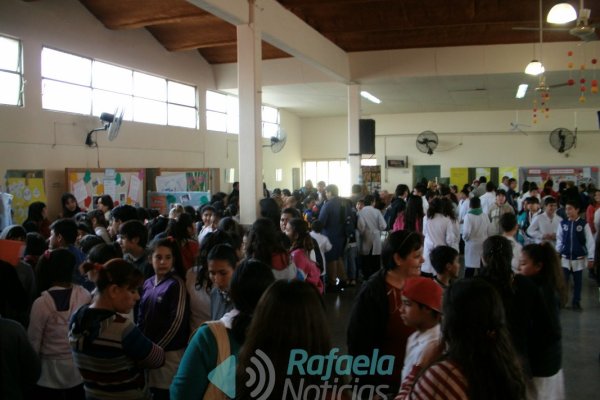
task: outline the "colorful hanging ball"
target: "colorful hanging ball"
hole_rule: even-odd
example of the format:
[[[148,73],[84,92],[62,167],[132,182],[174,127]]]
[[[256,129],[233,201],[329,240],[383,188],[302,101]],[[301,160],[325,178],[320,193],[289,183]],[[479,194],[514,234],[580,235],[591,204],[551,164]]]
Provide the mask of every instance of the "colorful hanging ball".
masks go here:
[[[545,112],[549,112],[549,108],[547,108],[546,107]]]
[[[573,86],[575,82],[575,80],[571,78],[569,79],[568,79],[567,83],[569,86]]]
[[[537,120],[535,117],[533,120],[534,125],[535,124],[537,124]]]
[[[595,79],[594,78],[591,82],[591,86],[594,87],[594,86],[598,86],[598,81]]]
[[[585,78],[581,78],[580,81],[581,84],[583,84],[587,81],[586,80]]]
[[[598,86],[592,86],[591,91],[593,94],[597,94],[599,90]]]
[[[572,69],[574,64],[572,63],[574,62],[569,62],[567,65],[569,69]]]
[[[596,63],[597,65],[597,59],[595,58],[594,57],[591,61],[591,63],[595,65]]]
[[[581,70],[585,70],[585,64],[581,64],[580,67]]]
[[[567,53],[568,56],[572,56],[573,55],[573,51],[569,50]]]
[[[586,99],[585,100],[585,95],[584,97],[583,95],[579,97],[579,102],[581,103],[585,103]]]
[[[586,91],[586,87],[583,85],[581,85],[580,88],[581,92],[585,92]]]
[[[533,112],[537,112],[537,108],[535,108],[534,107]]]

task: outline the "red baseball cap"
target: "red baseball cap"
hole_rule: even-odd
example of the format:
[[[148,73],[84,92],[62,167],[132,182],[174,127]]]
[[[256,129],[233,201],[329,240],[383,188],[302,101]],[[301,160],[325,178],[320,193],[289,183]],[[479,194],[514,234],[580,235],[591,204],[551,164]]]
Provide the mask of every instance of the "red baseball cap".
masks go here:
[[[442,313],[442,303],[443,289],[430,278],[421,277],[407,278],[407,280],[402,291],[403,296],[411,300],[424,305],[438,312]]]

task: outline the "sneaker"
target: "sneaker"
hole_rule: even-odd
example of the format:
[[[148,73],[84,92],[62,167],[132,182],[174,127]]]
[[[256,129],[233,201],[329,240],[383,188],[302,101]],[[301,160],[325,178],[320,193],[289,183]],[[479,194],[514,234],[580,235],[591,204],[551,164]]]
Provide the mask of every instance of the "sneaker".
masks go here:
[[[582,311],[582,307],[581,307],[580,303],[576,302],[578,303],[573,303],[572,308],[575,311]]]

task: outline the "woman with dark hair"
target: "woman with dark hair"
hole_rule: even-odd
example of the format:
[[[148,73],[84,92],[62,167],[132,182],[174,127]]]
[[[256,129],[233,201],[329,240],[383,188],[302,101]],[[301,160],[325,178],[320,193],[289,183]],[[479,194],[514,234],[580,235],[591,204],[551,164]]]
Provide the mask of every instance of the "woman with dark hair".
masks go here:
[[[159,368],[164,364],[165,356],[162,348],[147,338],[136,326],[132,320],[121,316],[129,313],[139,299],[139,288],[143,281],[143,274],[130,263],[121,259],[114,259],[104,264],[85,263],[83,267],[86,273],[92,270],[96,271],[98,295],[94,299],[91,305],[82,306],[71,316],[69,338],[74,360],[82,375],[87,398],[106,399],[118,397],[130,399],[152,400],[145,375],[145,369]]]
[[[436,399],[501,400],[507,399],[518,400],[526,400],[525,378],[516,352],[511,341],[501,299],[490,285],[480,279],[458,280],[446,290],[443,302],[442,336],[443,342],[430,347],[425,350],[421,359],[413,368],[403,382],[396,400],[401,400],[417,398]]]
[[[252,368],[257,352],[261,352],[268,357],[277,373],[273,376],[269,376],[273,389],[269,398],[278,399],[291,398],[288,391],[301,394],[297,397],[308,398],[309,387],[326,385],[335,386],[338,378],[334,371],[327,380],[320,375],[300,374],[297,367],[290,372],[289,366],[292,351],[301,351],[310,358],[312,356],[322,356],[331,352],[331,338],[323,303],[315,288],[305,282],[293,281],[277,281],[267,289],[256,308],[255,314],[249,327],[245,343],[240,352],[236,375],[237,399],[250,399],[257,398],[250,393],[257,387],[248,385],[249,379],[248,370]],[[328,398],[323,395],[312,395],[316,398]],[[330,398],[340,399],[339,395]]]
[[[307,282],[312,284],[318,289],[319,293],[323,294],[323,283],[320,276],[320,271],[316,264],[310,258],[310,251],[313,250],[313,240],[309,233],[307,222],[300,218],[293,218],[286,224],[285,233],[291,241],[290,257],[294,263],[303,273]]]
[[[393,226],[393,231],[402,230],[415,231],[421,233],[422,229],[423,219],[425,215],[423,209],[423,202],[421,197],[411,194],[407,197],[406,208],[402,211],[398,213]]]
[[[177,369],[184,352],[189,336],[189,308],[184,280],[185,273],[178,244],[175,239],[168,237],[154,242],[150,252],[151,261],[155,274],[144,282],[143,289],[139,305],[137,321],[140,330],[151,340],[165,350],[165,363],[163,367],[152,371],[148,374],[149,384],[154,400],[168,399],[168,392],[170,383]]]
[[[110,213],[111,211],[114,207],[114,203],[112,198],[110,195],[104,194],[99,197],[97,201],[98,210],[99,210],[104,214],[105,218],[106,221],[110,220]]]
[[[384,244],[382,251],[383,268],[372,275],[368,281],[364,283],[355,301],[350,317],[349,325],[347,331],[347,341],[349,353],[354,356],[362,355],[371,357],[375,349],[379,350],[380,354],[391,355],[395,357],[393,373],[387,376],[370,375],[360,376],[360,385],[386,385],[389,393],[397,393],[404,361],[407,339],[415,330],[405,325],[401,317],[400,311],[402,304],[401,293],[407,278],[419,275],[421,266],[423,262],[423,236],[417,232],[397,231],[390,234]]]
[[[42,371],[40,378],[34,390],[35,398],[55,399],[59,398],[78,399],[84,400],[84,393],[82,377],[75,367],[68,340],[69,321],[70,317],[80,306],[91,303],[91,294],[81,286],[72,284],[72,277],[75,267],[75,258],[67,249],[58,249],[47,253],[41,258],[38,264],[39,271],[48,281],[48,287],[43,288],[41,296],[34,301],[30,316],[30,324],[28,328],[28,337],[34,349],[41,359]]]
[[[245,252],[247,258],[254,258],[272,267],[276,279],[294,279],[298,277],[297,269],[290,261],[290,257],[282,244],[275,226],[271,220],[267,218],[259,218],[253,224],[248,235]]]
[[[513,274],[511,263],[513,255],[512,245],[509,240],[502,236],[491,236],[483,243],[482,266],[480,276],[497,289],[504,306],[510,334],[515,348],[521,359],[526,374],[530,377],[533,371],[539,366],[543,359],[541,352],[551,347],[553,343],[560,339],[560,333],[552,325],[552,317],[542,298],[541,294],[534,282],[526,276]]]
[[[227,395],[235,398],[235,393],[223,393],[208,380],[209,373],[231,355],[237,355],[241,347],[245,342],[247,330],[255,313],[255,308],[266,289],[273,283],[275,279],[269,266],[257,260],[245,260],[237,267],[232,277],[230,285],[230,295],[235,308],[218,321],[213,321],[202,325],[192,336],[170,388],[170,395],[172,400],[186,399],[220,399]]]
[[[544,347],[536,347],[537,351],[536,357],[531,357],[531,364],[533,379],[533,384],[528,387],[531,392],[529,397],[541,399],[564,399],[564,377],[562,369],[562,338],[560,318],[560,309],[568,301],[568,294],[562,271],[560,258],[553,245],[547,241],[540,244],[530,244],[523,247],[519,267],[519,273],[530,278],[538,287],[551,320],[552,335],[557,339]]]
[[[42,234],[47,240],[50,236],[50,222],[47,216],[47,207],[45,203],[37,201],[39,202],[34,202],[29,205],[27,219],[23,222],[23,226],[27,232],[36,232]]]
[[[442,245],[446,245],[454,248],[458,250],[460,237],[458,222],[452,208],[452,204],[449,199],[436,197],[430,203],[425,217],[423,221],[424,250],[423,254],[425,259],[421,270],[423,276],[433,277],[435,271],[430,261],[429,256],[430,252],[436,247]]]
[[[61,218],[72,218],[79,213],[83,211],[78,205],[77,201],[74,195],[70,193],[64,193],[61,197],[61,205],[62,207]]]
[[[198,241],[194,239],[195,230],[193,218],[187,213],[182,213],[167,229],[167,236],[173,237],[179,245],[184,270],[189,270],[192,266],[197,265],[200,248]],[[185,277],[185,273],[182,277]]]

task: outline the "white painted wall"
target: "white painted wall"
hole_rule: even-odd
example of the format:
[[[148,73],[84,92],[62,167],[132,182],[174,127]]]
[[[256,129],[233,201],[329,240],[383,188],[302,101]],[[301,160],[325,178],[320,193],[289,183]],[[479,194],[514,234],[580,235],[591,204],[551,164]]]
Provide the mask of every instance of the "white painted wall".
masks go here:
[[[109,31],[80,3],[69,0],[26,2],[19,0],[1,0],[0,5],[0,33],[22,39],[24,53],[25,107],[0,106],[0,177],[9,169],[46,169],[46,186],[50,215],[57,215],[59,211],[59,198],[64,189],[64,169],[85,167],[118,168],[136,167],[221,168],[221,189],[228,192],[232,187],[225,183],[224,168],[238,168],[237,136],[205,131],[205,90],[216,88],[212,67],[195,51],[172,53],[166,51],[145,29]],[[118,139],[109,143],[103,133],[98,134],[99,150],[87,148],[84,143],[87,132],[101,125],[96,117],[43,110],[41,106],[41,52],[43,45],[198,86],[200,116],[200,130],[124,122]],[[284,167],[284,181],[280,186],[291,187],[291,167],[300,167],[300,122],[296,117],[284,112],[281,119],[290,137],[285,149],[275,156],[265,148],[265,180],[269,187],[274,187],[274,165]]]
[[[450,168],[458,167],[561,166],[596,166],[600,164],[597,153],[600,146],[600,135],[596,110],[584,109],[579,110],[553,110],[548,119],[543,119],[531,128],[524,128],[528,135],[510,131],[510,123],[516,116],[514,111],[379,115],[371,116],[376,122],[376,156],[379,165],[385,165],[385,156],[408,156],[409,169],[382,169],[382,189],[393,190],[398,183],[413,184],[412,165],[440,165],[442,177],[450,177]],[[347,140],[347,121],[345,117],[302,119],[302,159],[327,159],[346,158]],[[569,152],[569,158],[555,151],[549,144],[548,135],[553,128],[562,127],[573,130],[576,124],[579,128],[577,148]],[[415,144],[417,134],[425,130],[432,130],[438,133],[440,143],[434,155],[430,156],[417,150]],[[530,111],[522,110],[519,114],[519,122],[528,124],[531,119]],[[322,145],[326,139],[328,145]]]

